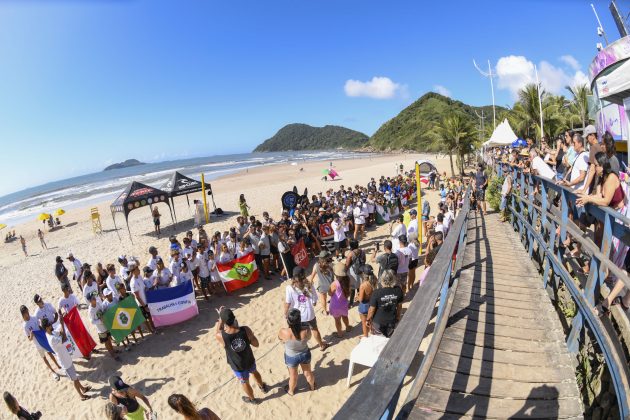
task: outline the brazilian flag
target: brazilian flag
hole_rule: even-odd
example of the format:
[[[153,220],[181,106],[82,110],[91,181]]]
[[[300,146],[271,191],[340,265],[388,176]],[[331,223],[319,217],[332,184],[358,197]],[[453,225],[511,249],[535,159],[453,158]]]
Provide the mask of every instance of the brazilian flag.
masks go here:
[[[102,320],[116,342],[120,342],[143,323],[146,321],[133,296],[129,295],[113,306],[110,306],[104,314]]]

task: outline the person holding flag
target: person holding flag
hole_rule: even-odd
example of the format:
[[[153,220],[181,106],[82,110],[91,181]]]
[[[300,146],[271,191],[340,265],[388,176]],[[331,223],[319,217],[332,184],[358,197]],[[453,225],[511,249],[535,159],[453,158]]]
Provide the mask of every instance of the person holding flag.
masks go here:
[[[45,331],[49,345],[55,354],[59,364],[66,375],[73,383],[74,387],[79,395],[81,400],[84,401],[92,398],[85,394],[91,390],[91,386],[83,386],[80,382],[70,354],[66,346],[67,339],[64,324],[63,318],[60,319],[60,331],[54,331],[53,326],[47,318],[43,318],[40,325],[41,329]]]
[[[98,299],[96,295],[90,295],[90,299],[88,309],[88,317],[97,330],[100,343],[104,344],[109,353],[114,360],[119,361],[121,359],[117,356],[112,344],[111,338],[111,334],[107,329],[102,320],[103,314],[105,311],[102,304]]]
[[[79,302],[76,296],[71,291],[70,285],[66,284],[62,286],[63,297],[59,299],[58,304],[58,308],[59,316],[62,317],[70,312],[71,309],[79,305]]]
[[[20,310],[23,320],[23,327],[25,334],[29,341],[32,341],[39,354],[43,359],[45,364],[52,373],[53,378],[58,381],[60,378],[56,371],[52,367],[46,357],[46,353],[58,369],[62,369],[61,368],[53,356],[53,354],[49,352],[40,345],[35,337],[35,332],[40,330],[39,322],[36,317],[31,317],[28,309],[25,305],[21,305]]]

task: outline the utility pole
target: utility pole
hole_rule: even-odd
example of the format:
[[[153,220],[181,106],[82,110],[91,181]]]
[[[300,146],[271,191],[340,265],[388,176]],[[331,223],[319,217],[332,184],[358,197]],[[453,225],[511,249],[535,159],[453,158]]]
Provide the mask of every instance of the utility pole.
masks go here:
[[[497,76],[492,73],[492,69],[489,59],[488,62],[488,72],[484,72],[484,71],[480,69],[475,60],[473,58],[473,63],[474,67],[478,70],[481,75],[490,79],[491,91],[492,98],[493,114],[493,128],[496,128],[496,120],[495,99],[493,85],[493,80],[492,80],[494,76]]]

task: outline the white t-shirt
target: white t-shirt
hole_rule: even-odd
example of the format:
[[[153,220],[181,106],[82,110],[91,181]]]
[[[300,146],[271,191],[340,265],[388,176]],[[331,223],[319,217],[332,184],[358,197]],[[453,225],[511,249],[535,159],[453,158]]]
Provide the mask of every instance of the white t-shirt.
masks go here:
[[[97,296],[97,300],[101,300],[98,297],[98,286],[94,280],[91,285],[85,284],[83,288],[83,296],[88,304],[92,295],[96,295]]]
[[[99,313],[101,314],[105,312],[105,310],[102,303],[97,301],[95,308],[90,305],[88,307],[88,316],[91,322],[96,328],[99,333],[104,333],[108,331],[102,320],[98,317]]]
[[[444,234],[445,231],[444,226],[444,225],[440,223],[436,223],[435,228],[434,227],[435,232],[442,232]]]
[[[139,277],[132,276],[130,283],[131,292],[133,293],[135,298],[138,305],[141,306],[143,305],[138,299],[135,295],[137,291],[145,305],[147,301],[146,298],[146,285],[143,279]]]
[[[117,290],[116,285],[120,283],[123,283],[119,276],[113,276],[115,277],[108,276],[105,281],[106,283],[107,288],[111,291],[112,291],[114,298],[118,298],[119,294]]]
[[[263,233],[263,234],[260,238],[259,245],[259,249],[260,255],[265,256],[269,256],[270,254],[270,239],[269,235],[267,235]]]
[[[308,322],[315,318],[315,311],[314,307],[317,303],[318,296],[315,287],[311,285],[310,296],[305,296],[302,292],[297,290],[289,284],[285,291],[285,302],[289,305],[290,309],[295,308],[301,311],[301,322]]]
[[[452,210],[449,209],[444,215],[444,223],[443,221],[445,231],[448,232],[452,223],[454,219],[454,215],[452,211]]]
[[[396,252],[398,259],[398,266],[397,273],[400,274],[408,273],[409,269],[409,264],[412,253],[407,246],[399,248]]]
[[[66,345],[63,343],[62,338],[59,332],[53,330],[52,334],[46,334],[47,339],[50,346],[54,352],[57,360],[62,368],[66,370],[73,366],[73,364],[71,356],[67,349]]]
[[[411,251],[411,260],[417,260],[419,257],[419,247],[414,243],[416,242],[410,242],[407,248]]]
[[[157,269],[154,271],[153,276],[158,279],[158,288],[164,288],[168,287],[171,279],[171,273],[169,269],[165,267],[162,270],[160,274]]]
[[[572,167],[571,174],[571,180],[576,180],[580,175],[581,170],[586,173],[588,171],[589,161],[589,156],[587,152],[583,151],[582,150],[574,162]],[[571,187],[574,189],[578,189],[583,188],[586,182],[586,175],[583,181]]]
[[[392,231],[391,235],[392,239],[398,240],[398,239],[401,235],[405,235],[407,234],[407,230],[404,224],[405,223],[398,223]]]
[[[199,276],[205,278],[209,277],[210,273],[208,268],[207,261],[204,255],[199,253],[198,252],[195,260],[196,264],[196,265],[199,269]]]
[[[255,254],[259,254],[260,253],[259,244],[260,240],[260,236],[257,235],[259,234],[254,233],[250,233],[249,237],[251,242],[251,247],[252,247]]]
[[[23,321],[23,326],[24,332],[27,338],[28,338],[33,331],[37,331],[40,330],[38,321],[36,317],[31,316],[28,321]]]
[[[417,233],[418,231],[418,223],[417,219],[411,219],[407,228],[407,234],[409,235],[413,233]]]
[[[531,168],[536,171],[537,175],[544,178],[549,179],[554,179],[555,174],[552,168],[543,161],[544,160],[537,155],[532,161]]]
[[[182,284],[188,281],[193,279],[192,273],[190,271],[184,272],[180,271],[179,275],[175,277],[174,284],[175,282],[174,286],[177,286]]]
[[[358,206],[354,208],[353,213],[355,225],[361,225],[365,224],[365,218],[364,213],[362,207]]]
[[[161,257],[157,256],[155,257],[153,257],[147,262],[147,266],[151,268],[152,270],[156,270],[157,268],[157,260]]]
[[[58,302],[58,309],[64,314],[66,314],[74,307],[79,305],[79,302],[77,298],[74,294],[69,294],[68,298],[62,297],[60,298]]]
[[[55,309],[52,304],[46,302],[42,308],[38,308],[35,313],[35,317],[40,323],[43,318],[49,319],[47,320],[51,323],[54,321],[56,312]]]
[[[241,251],[240,246],[237,251],[236,258],[240,258],[253,252],[253,247],[249,246],[247,246],[243,251],[242,249]]]
[[[340,242],[345,240],[346,238],[344,230],[344,224],[341,222],[337,222],[333,221],[331,224],[334,234],[334,241],[336,242]]]
[[[188,246],[183,248],[182,253],[186,258],[193,256],[194,256],[195,252],[193,248],[190,246]]]
[[[173,276],[178,276],[180,272],[181,268],[181,260],[179,259],[177,260],[172,260],[170,264],[169,265],[169,269]]]
[[[76,258],[74,258],[72,262],[74,269],[75,272],[74,277],[76,279],[80,278],[81,275],[83,270],[82,269],[82,263]]]

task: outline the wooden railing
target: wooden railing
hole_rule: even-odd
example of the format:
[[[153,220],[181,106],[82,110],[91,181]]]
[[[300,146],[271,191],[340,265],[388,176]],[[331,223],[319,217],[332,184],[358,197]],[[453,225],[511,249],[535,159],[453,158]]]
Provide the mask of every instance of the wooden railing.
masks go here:
[[[456,218],[429,271],[420,293],[416,293],[402,319],[373,367],[354,392],[333,418],[337,420],[356,419],[391,419],[397,406],[403,381],[419,348],[437,304],[438,305],[436,322],[429,350],[424,354],[423,365],[430,366],[432,357],[439,342],[450,312],[450,303],[454,294],[452,286],[454,275],[461,265],[466,244],[469,207],[468,190],[463,207]]]
[[[508,207],[512,222],[518,230],[531,258],[535,248],[542,264],[543,275],[542,280],[545,288],[551,280],[557,286],[563,282],[579,310],[573,319],[567,338],[567,347],[574,354],[578,353],[580,340],[584,338],[584,328],[588,328],[597,342],[606,363],[616,395],[621,419],[630,418],[630,372],[622,344],[612,328],[607,328],[594,310],[600,298],[600,289],[607,275],[612,274],[630,290],[630,280],[626,272],[617,266],[610,260],[614,237],[624,244],[630,244],[630,220],[611,208],[588,204],[583,207],[575,207],[576,196],[570,188],[558,185],[554,181],[526,173],[514,166],[509,174],[505,165],[497,164],[495,170],[499,176],[512,176],[514,181],[511,196],[511,203]],[[590,271],[584,286],[577,285],[565,266],[563,255],[565,250],[564,243],[568,234],[582,246],[582,251],[590,256]],[[591,215],[598,221],[603,223],[603,232],[602,243],[599,247],[573,223],[569,217],[569,209],[575,209],[578,215],[584,212]],[[553,205],[553,201],[559,198],[559,207]],[[559,238],[556,232],[560,226]]]

